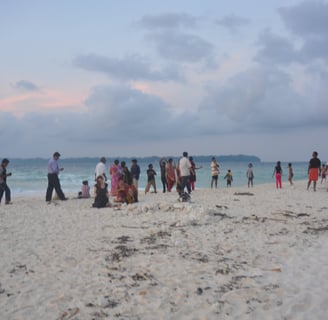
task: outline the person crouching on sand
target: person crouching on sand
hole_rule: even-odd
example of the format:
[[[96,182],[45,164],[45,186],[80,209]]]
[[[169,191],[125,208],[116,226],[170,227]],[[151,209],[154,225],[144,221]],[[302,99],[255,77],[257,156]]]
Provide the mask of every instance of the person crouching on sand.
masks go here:
[[[117,195],[115,201],[116,202],[121,203],[125,203],[129,204],[133,203],[138,202],[138,193],[134,185],[129,185],[126,183],[125,182],[123,177],[122,176],[119,180],[119,183],[117,187]]]
[[[88,185],[88,181],[86,180],[85,179],[82,183],[81,191],[78,194],[78,198],[90,198],[90,186]]]

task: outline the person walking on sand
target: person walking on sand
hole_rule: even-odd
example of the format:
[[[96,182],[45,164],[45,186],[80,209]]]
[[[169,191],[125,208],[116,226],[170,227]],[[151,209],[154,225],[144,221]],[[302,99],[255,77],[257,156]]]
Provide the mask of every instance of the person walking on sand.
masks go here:
[[[278,188],[278,186],[281,190],[282,186],[282,175],[283,171],[281,167],[281,163],[279,160],[274,168],[274,170],[272,176],[273,178],[275,175],[276,181],[276,188]]]
[[[64,170],[64,168],[59,168],[58,161],[60,157],[61,156],[59,152],[55,152],[52,157],[48,162],[48,185],[46,193],[46,201],[50,204],[52,197],[53,190],[54,188],[60,200],[67,200],[61,188],[60,181],[58,176],[60,172]]]
[[[11,172],[7,173],[6,169],[10,161],[6,158],[2,160],[0,168],[0,204],[3,196],[3,193],[5,193],[5,204],[11,204],[11,191],[7,184],[7,177],[12,175],[12,173]]]
[[[215,188],[217,188],[218,181],[218,177],[220,172],[219,169],[219,165],[215,157],[212,157],[211,164],[211,190],[213,187],[214,184]]]
[[[288,180],[291,186],[292,184],[293,186],[293,180],[292,182],[294,174],[293,172],[292,163],[288,163]]]
[[[97,177],[102,175],[103,176],[105,181],[107,181],[106,170],[106,159],[105,157],[101,157],[99,162],[96,166],[95,171],[95,181]]]
[[[321,162],[319,158],[318,157],[318,152],[314,151],[312,155],[312,157],[309,162],[308,171],[308,179],[307,190],[309,190],[311,183],[312,181],[313,183],[313,190],[316,191],[316,184],[320,175],[321,175]]]
[[[253,187],[253,180],[254,178],[253,167],[252,163],[249,163],[248,166],[247,173],[246,171],[246,176],[248,180],[248,187]]]

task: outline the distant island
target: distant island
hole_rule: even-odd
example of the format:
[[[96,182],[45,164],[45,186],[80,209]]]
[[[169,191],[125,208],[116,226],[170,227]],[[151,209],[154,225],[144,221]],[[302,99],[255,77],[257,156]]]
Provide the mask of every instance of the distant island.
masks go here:
[[[259,157],[250,155],[245,155],[239,154],[241,155],[226,155],[218,156],[216,157],[218,162],[250,162],[254,163],[261,162],[261,160]]]
[[[262,161],[259,157],[251,155],[244,155],[240,154],[238,155],[192,155],[194,160],[197,162],[210,162],[213,156],[217,159],[218,162],[247,162],[258,163]],[[145,161],[152,162],[157,161],[163,157],[154,156],[150,156],[152,157],[138,157],[136,158]],[[180,155],[179,157],[173,156],[167,156],[166,159],[172,158],[175,159],[182,157]]]
[[[210,162],[213,156],[217,159],[218,162],[247,162],[258,163],[262,161],[259,157],[251,155],[246,155],[240,154],[238,155],[192,155],[194,160],[197,162]],[[141,161],[156,162],[164,157],[160,157],[156,156],[152,156],[150,157],[135,157]],[[168,159],[171,158],[176,159],[182,157],[180,156],[166,156],[164,158]]]
[[[262,162],[260,158],[256,156],[239,154],[239,155],[192,155],[196,162],[210,162],[213,156],[217,159],[218,162],[248,162],[257,163]],[[134,158],[138,159],[140,161],[152,163],[153,162],[157,162],[161,159],[165,158],[167,159],[172,158],[176,160],[182,156],[169,156],[161,157],[157,156],[139,157],[117,157],[107,157],[107,160],[109,163],[114,161],[116,159],[130,161]],[[96,163],[99,161],[99,157],[74,157],[70,158],[65,158],[61,159],[62,162],[71,163],[88,163],[92,162]],[[44,163],[48,159],[40,158],[14,158],[10,160],[12,160],[17,164],[26,163],[26,161],[33,161],[34,164],[40,163]]]

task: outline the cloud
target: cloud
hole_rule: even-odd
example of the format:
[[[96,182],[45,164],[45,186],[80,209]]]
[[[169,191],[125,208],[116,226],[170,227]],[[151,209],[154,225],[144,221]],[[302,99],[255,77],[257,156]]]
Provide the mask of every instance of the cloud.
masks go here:
[[[296,36],[303,42],[298,54],[303,63],[307,63],[311,62],[315,59],[321,59],[327,63],[328,61],[328,35],[326,31],[328,28],[328,3],[321,1],[304,1],[294,6],[286,7],[281,7],[278,11],[288,31],[290,31],[292,35]]]
[[[209,64],[213,65],[213,55],[214,47],[212,44],[196,34],[187,33],[182,31],[182,29],[196,28],[199,18],[183,13],[165,13],[158,15],[146,15],[139,21],[139,25],[146,29],[149,32],[147,38],[149,40],[155,45],[156,51],[161,58],[180,63],[195,63],[205,61]]]
[[[297,52],[294,48],[293,44],[291,42],[288,38],[273,34],[270,30],[264,30],[259,36],[257,43],[260,48],[255,56],[255,60],[265,64],[281,64],[286,65],[299,60]]]
[[[235,32],[239,29],[250,24],[250,20],[245,18],[234,15],[229,15],[217,20],[216,19],[216,24],[217,24],[226,28],[231,32]]]
[[[136,55],[127,57],[123,59],[111,58],[94,54],[90,54],[88,55],[82,55],[78,56],[73,59],[73,65],[88,71],[103,73],[115,80],[129,81],[142,80],[165,81],[175,80],[176,81],[180,81],[184,78],[179,67],[169,65],[161,70],[152,70],[150,64],[146,59]]]
[[[323,1],[312,0],[310,1],[304,1],[294,6],[284,7],[279,8],[278,11],[286,27],[293,33],[299,36],[304,39],[308,38],[317,37],[321,37],[326,38],[327,34],[326,30],[328,29],[328,3]]]
[[[136,151],[135,146],[144,146],[150,153],[149,145],[159,152],[162,143],[168,147],[173,143],[170,150],[179,150],[187,141],[202,140],[206,141],[207,137],[223,136],[237,133],[243,137],[278,132],[293,132],[308,128],[315,128],[325,127],[328,120],[328,111],[323,107],[328,99],[325,80],[309,88],[306,98],[300,95],[292,88],[292,81],[289,75],[274,68],[269,69],[259,66],[237,74],[222,85],[218,85],[214,82],[206,87],[206,95],[195,112],[187,110],[179,114],[174,113],[174,108],[155,95],[147,94],[124,85],[95,87],[85,102],[86,108],[84,112],[52,111],[45,113],[28,113],[19,118],[9,113],[0,112],[0,133],[4,141],[11,141],[14,136],[16,143],[10,147],[13,154],[28,156],[42,156],[53,153],[57,149],[71,156],[75,155],[106,154],[109,147],[131,155]]]
[[[25,80],[22,80],[18,81],[12,86],[17,89],[22,89],[28,91],[39,91],[40,89],[37,85],[32,82]]]
[[[158,15],[146,15],[141,18],[139,22],[139,25],[152,31],[155,29],[175,29],[185,27],[190,28],[194,28],[197,24],[197,18],[184,13],[165,13]]]
[[[214,50],[214,46],[210,43],[200,37],[196,35],[189,34],[176,32],[162,32],[153,34],[148,37],[155,45],[158,53],[162,58],[178,62],[183,62],[194,63],[202,61],[211,60],[213,55]]]
[[[251,68],[234,76],[222,86],[212,85],[207,88],[207,95],[201,104],[199,112],[200,116],[199,121],[207,126],[206,130],[208,133],[215,134],[226,132],[271,132],[283,130],[288,131],[293,130],[293,128],[302,128],[317,126],[324,126],[328,121],[328,111],[323,110],[322,104],[315,103],[318,99],[323,100],[327,99],[327,95],[323,90],[319,90],[312,91],[309,87],[309,93],[305,96],[298,93],[293,87],[293,82],[290,75],[273,67],[267,68],[263,66],[255,68]]]

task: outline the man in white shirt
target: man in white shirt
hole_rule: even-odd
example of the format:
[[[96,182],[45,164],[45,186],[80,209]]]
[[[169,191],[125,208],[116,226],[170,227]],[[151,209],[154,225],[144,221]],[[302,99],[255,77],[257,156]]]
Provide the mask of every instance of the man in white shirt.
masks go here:
[[[181,177],[181,188],[180,195],[184,193],[185,186],[186,188],[187,186],[188,193],[191,193],[190,182],[189,183],[190,174],[191,164],[188,158],[188,154],[187,152],[183,152],[183,156],[179,161],[179,169]]]
[[[105,180],[106,181],[107,181],[106,170],[106,165],[105,167],[106,162],[106,158],[101,156],[100,161],[96,166],[95,171],[95,180],[96,180],[98,176],[103,176]]]

